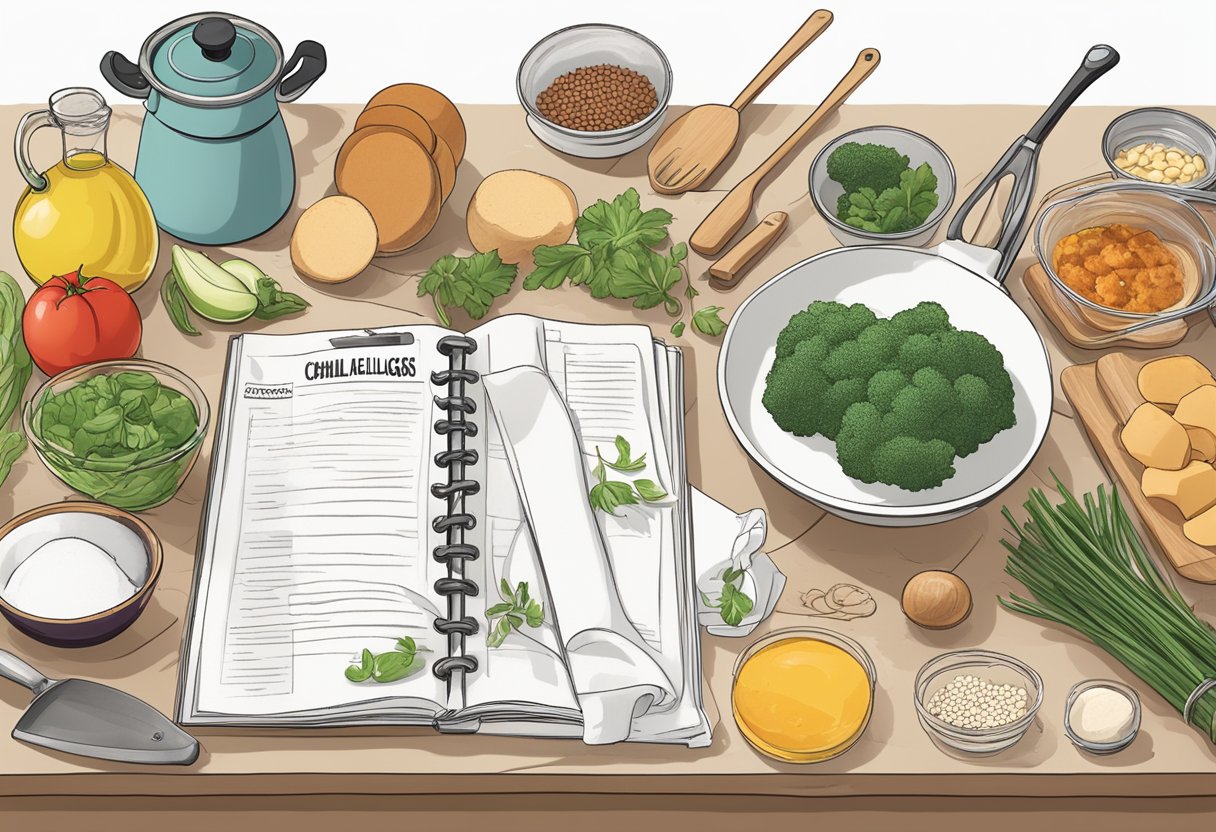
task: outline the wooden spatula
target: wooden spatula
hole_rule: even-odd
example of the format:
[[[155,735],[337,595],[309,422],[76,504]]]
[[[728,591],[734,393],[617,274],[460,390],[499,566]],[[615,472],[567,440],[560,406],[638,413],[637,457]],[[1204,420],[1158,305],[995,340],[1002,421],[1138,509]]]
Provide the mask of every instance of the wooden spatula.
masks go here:
[[[655,191],[665,194],[678,194],[698,187],[724,160],[736,143],[740,130],[740,113],[792,60],[821,34],[833,22],[833,13],[822,9],[811,14],[798,30],[729,106],[718,104],[701,105],[689,111],[670,124],[660,136],[648,157],[647,165],[650,182]]]
[[[701,223],[689,241],[692,248],[703,255],[712,255],[720,251],[745,222],[752,208],[755,192],[761,181],[825,119],[841,105],[848,97],[872,72],[880,62],[880,53],[875,48],[867,48],[860,52],[853,66],[813,113],[758,167],[730,191]]]

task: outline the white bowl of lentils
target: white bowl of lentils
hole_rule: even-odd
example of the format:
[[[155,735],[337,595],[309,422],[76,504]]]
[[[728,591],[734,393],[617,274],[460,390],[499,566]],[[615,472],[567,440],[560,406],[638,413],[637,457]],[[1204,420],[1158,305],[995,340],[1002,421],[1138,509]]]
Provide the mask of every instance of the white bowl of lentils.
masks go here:
[[[961,650],[940,655],[924,665],[915,679],[915,705],[920,723],[930,738],[955,750],[976,754],[991,754],[1009,748],[1021,739],[1035,719],[1043,698],[1043,682],[1038,673],[1026,664],[1010,656],[983,650]]]
[[[517,94],[525,110],[528,127],[541,141],[558,151],[583,158],[611,158],[621,156],[646,144],[662,126],[672,87],[672,70],[666,56],[654,42],[635,31],[607,24],[585,24],[562,29],[537,42],[522,60],[517,77]]]

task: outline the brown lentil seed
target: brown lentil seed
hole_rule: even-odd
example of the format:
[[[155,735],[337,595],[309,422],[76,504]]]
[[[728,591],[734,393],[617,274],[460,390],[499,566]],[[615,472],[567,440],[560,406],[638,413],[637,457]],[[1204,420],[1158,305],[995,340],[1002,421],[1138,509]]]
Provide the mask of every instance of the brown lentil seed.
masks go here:
[[[639,122],[657,108],[657,96],[654,86],[646,76],[629,68],[606,64],[600,64],[576,69],[557,78],[537,96],[536,105],[542,116],[554,123],[567,128],[588,132],[618,129]]]

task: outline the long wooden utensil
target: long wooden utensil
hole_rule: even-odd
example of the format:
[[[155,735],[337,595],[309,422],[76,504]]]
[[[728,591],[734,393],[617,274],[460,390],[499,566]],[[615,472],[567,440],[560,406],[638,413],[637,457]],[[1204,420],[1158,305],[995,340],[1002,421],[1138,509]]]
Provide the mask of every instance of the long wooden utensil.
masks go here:
[[[860,52],[853,66],[812,114],[758,167],[731,190],[700,224],[689,241],[692,248],[703,255],[713,255],[720,251],[745,222],[752,207],[756,190],[763,179],[823,121],[840,106],[859,85],[870,75],[880,62],[880,53],[875,48],[867,48]]]
[[[718,104],[707,104],[696,107],[672,122],[660,136],[648,157],[647,163],[649,178],[655,191],[665,194],[678,194],[698,187],[724,160],[736,143],[740,130],[740,113],[773,79],[832,23],[834,14],[821,8],[812,14],[729,106]]]

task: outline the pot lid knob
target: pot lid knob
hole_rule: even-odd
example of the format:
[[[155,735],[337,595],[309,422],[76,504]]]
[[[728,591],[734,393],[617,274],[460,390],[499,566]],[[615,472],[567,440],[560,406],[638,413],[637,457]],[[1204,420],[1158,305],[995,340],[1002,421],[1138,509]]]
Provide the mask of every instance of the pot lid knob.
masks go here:
[[[224,61],[230,56],[231,50],[236,40],[236,29],[232,22],[226,18],[216,17],[208,17],[198,22],[195,26],[192,33],[192,39],[200,48],[206,58],[212,61]]]

